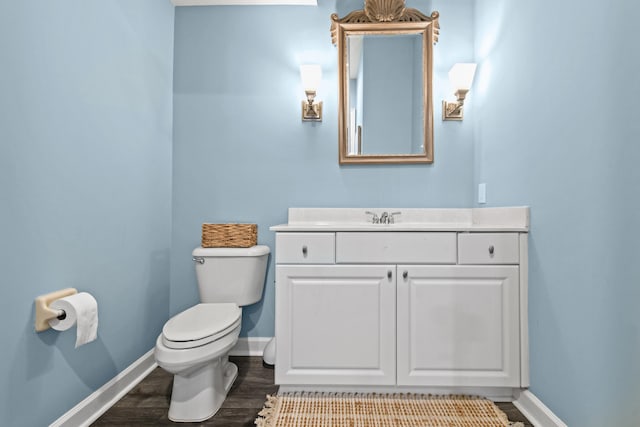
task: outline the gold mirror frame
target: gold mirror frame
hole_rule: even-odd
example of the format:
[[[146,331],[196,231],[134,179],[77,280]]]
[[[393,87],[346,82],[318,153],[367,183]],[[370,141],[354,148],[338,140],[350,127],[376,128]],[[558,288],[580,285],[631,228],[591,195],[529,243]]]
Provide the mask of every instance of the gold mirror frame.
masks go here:
[[[331,35],[333,44],[337,46],[338,54],[339,86],[339,164],[389,164],[432,163],[434,158],[433,153],[433,106],[432,93],[433,45],[438,41],[439,29],[439,13],[435,11],[429,17],[415,9],[405,7],[405,0],[365,0],[364,9],[351,12],[342,19],[335,13],[331,15]],[[420,154],[368,154],[348,155],[348,116],[347,36],[352,35],[401,35],[404,34],[418,34],[422,36],[423,101],[424,143],[424,152]]]

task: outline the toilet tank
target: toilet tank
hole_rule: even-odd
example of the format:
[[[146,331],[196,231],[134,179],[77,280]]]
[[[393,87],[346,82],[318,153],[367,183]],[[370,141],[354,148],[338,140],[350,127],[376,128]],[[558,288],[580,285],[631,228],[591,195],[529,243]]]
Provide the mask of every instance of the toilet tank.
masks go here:
[[[257,302],[261,299],[265,280],[268,255],[270,251],[269,247],[260,245],[247,248],[205,248],[199,247],[193,250],[192,254],[195,262],[196,273],[201,303],[235,303],[239,306],[249,305]]]

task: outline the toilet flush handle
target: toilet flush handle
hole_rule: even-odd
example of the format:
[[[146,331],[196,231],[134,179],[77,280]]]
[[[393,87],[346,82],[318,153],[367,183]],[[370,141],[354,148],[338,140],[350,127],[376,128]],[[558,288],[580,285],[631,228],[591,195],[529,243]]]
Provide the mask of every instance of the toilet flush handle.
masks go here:
[[[203,264],[205,263],[205,259],[203,257],[199,257],[195,256],[191,259],[195,262],[200,263],[198,264]]]

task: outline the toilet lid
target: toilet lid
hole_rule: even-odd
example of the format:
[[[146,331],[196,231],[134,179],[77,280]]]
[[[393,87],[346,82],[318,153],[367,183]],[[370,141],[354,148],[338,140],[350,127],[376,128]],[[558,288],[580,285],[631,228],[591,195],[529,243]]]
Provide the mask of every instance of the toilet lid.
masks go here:
[[[238,322],[241,316],[241,309],[234,303],[201,303],[182,312],[171,318],[163,327],[163,339],[170,341],[177,342],[196,341],[217,334]]]

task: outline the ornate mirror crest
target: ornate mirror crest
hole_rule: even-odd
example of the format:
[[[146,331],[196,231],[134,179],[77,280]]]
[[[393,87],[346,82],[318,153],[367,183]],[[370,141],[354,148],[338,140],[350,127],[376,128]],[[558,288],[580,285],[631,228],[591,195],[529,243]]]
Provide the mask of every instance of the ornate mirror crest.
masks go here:
[[[429,17],[415,8],[405,8],[405,0],[365,0],[365,5],[363,10],[356,10],[341,18],[335,13],[331,15],[331,32],[332,42],[335,46],[337,42],[337,23],[374,23],[397,22],[433,22],[433,44],[437,43],[440,28],[439,23],[439,13],[435,10]]]

